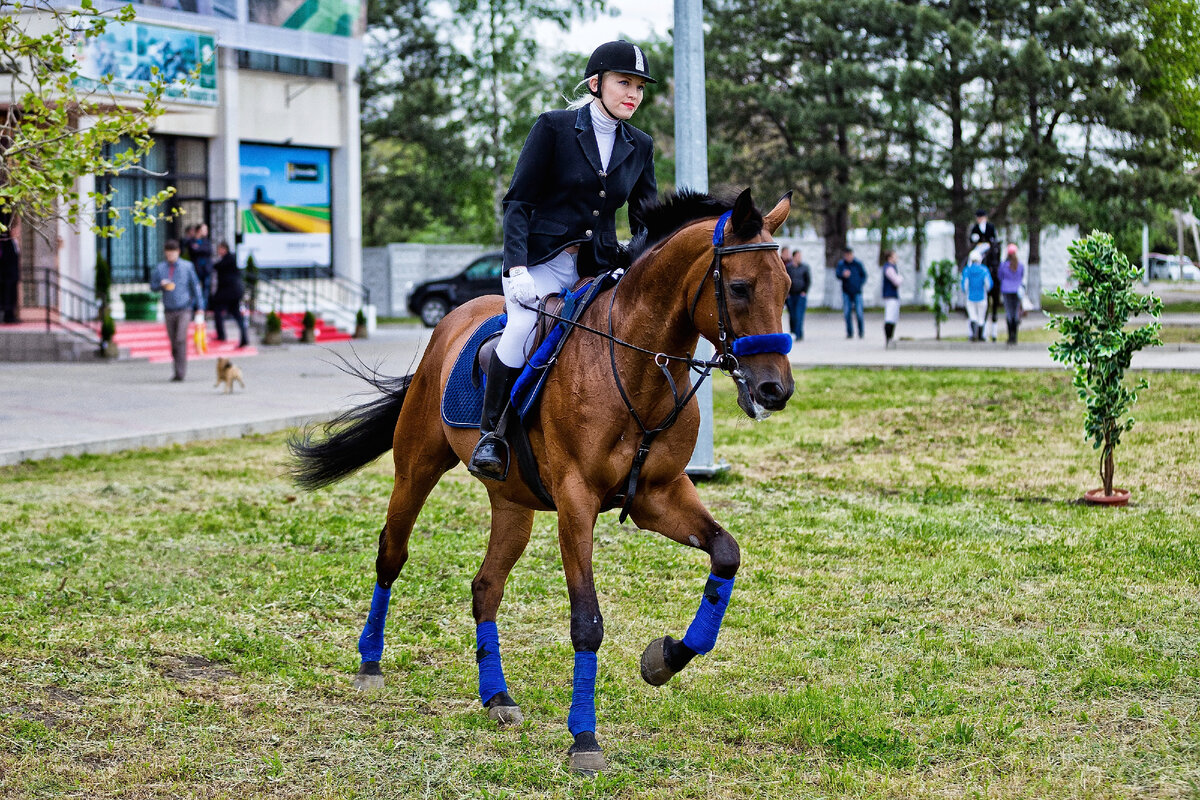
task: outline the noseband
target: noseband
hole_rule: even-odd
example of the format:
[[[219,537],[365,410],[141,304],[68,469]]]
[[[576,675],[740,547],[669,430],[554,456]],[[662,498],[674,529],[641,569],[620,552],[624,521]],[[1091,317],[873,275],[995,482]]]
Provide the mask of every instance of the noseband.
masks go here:
[[[718,219],[713,237],[714,254],[710,273],[713,280],[717,312],[719,359],[719,368],[740,382],[741,376],[737,357],[765,353],[788,354],[792,347],[792,337],[786,333],[772,334],[759,334],[740,337],[734,333],[728,309],[722,266],[722,256],[729,254],[756,251],[779,251],[780,245],[774,241],[725,246],[724,241],[724,229],[733,212],[727,211]],[[689,312],[694,324],[695,311],[708,276],[699,284]]]

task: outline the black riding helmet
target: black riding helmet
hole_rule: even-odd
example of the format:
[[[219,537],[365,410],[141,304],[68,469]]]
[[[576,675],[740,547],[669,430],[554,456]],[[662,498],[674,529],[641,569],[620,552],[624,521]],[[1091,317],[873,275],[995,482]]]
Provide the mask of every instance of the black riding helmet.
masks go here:
[[[589,78],[593,75],[602,75],[606,70],[640,77],[650,83],[658,83],[650,74],[648,61],[643,50],[639,47],[625,40],[619,40],[603,44],[596,48],[589,59],[585,72],[585,78]]]

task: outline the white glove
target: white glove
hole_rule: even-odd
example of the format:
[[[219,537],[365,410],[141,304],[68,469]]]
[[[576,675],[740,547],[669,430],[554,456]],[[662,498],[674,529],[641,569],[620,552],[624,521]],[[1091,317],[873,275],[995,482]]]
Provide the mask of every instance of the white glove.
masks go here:
[[[205,324],[205,311],[199,310],[195,312],[194,319],[194,324],[199,325]]]
[[[525,267],[519,266],[510,269],[507,276],[502,278],[502,286],[506,300],[523,305],[532,305],[538,297],[537,289],[534,280]]]

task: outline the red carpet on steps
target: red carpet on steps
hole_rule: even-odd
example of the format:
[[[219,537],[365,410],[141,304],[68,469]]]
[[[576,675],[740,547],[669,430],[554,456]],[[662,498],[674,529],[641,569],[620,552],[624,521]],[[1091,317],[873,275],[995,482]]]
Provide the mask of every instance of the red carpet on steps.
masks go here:
[[[128,349],[131,358],[145,358],[154,363],[171,362],[171,350],[164,323],[160,322],[117,322],[114,339],[120,348]],[[208,348],[206,353],[197,352],[194,339],[194,325],[189,325],[188,344],[188,359],[214,359],[221,356],[239,358],[256,355],[258,350],[253,346],[238,349],[238,331],[235,323],[226,322],[226,335],[232,334],[232,338],[222,342],[216,340],[214,328],[211,324],[206,327]]]
[[[316,344],[351,340],[351,335],[327,323],[322,319],[317,317],[314,329]],[[282,327],[285,332],[292,331],[298,340],[303,330],[303,312],[295,313],[280,313]]]

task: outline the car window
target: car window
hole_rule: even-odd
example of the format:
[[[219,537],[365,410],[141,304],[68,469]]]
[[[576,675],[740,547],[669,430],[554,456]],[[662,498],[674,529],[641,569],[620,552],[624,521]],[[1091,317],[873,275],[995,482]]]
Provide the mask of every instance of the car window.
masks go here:
[[[466,272],[466,277],[471,280],[480,280],[499,279],[502,269],[502,259],[499,257],[486,257],[476,262],[469,267]]]

